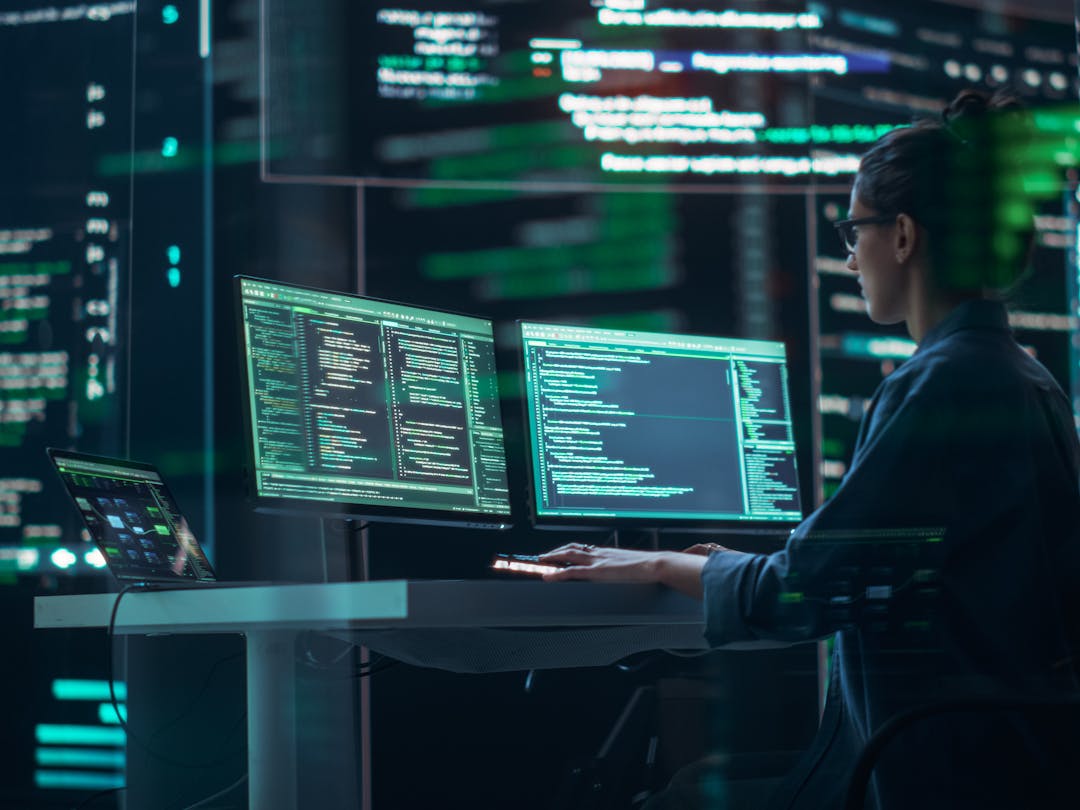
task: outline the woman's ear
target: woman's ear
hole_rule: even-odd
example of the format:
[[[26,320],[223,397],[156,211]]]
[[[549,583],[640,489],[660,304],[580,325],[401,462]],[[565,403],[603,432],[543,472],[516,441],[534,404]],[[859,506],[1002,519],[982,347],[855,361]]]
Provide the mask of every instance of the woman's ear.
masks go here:
[[[897,216],[894,241],[894,250],[897,263],[903,264],[909,261],[915,254],[918,246],[919,232],[918,225],[910,215],[902,213]]]

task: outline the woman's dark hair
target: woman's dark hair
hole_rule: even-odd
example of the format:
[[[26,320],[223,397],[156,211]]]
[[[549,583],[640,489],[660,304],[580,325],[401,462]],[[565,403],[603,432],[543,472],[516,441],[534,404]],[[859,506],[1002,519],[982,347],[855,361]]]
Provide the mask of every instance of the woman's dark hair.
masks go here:
[[[1003,291],[1015,285],[1026,268],[1032,232],[1030,201],[1026,201],[1010,155],[1024,135],[1022,106],[1014,96],[999,92],[992,97],[974,90],[964,90],[949,104],[938,119],[925,119],[884,134],[861,159],[855,190],[860,202],[881,214],[907,213],[929,231],[928,246],[935,280],[944,291],[959,294],[980,294],[989,290]]]

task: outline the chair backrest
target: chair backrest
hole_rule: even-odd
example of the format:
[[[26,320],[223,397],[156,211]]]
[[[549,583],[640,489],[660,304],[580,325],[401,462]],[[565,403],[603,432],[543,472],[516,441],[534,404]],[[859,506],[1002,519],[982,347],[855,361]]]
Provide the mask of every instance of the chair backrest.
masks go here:
[[[1028,714],[1038,714],[1068,710],[1080,711],[1080,696],[1048,697],[966,698],[919,705],[898,713],[885,722],[865,743],[853,767],[844,802],[844,810],[863,810],[871,774],[882,753],[891,742],[906,729],[927,717],[958,713],[1021,712]]]

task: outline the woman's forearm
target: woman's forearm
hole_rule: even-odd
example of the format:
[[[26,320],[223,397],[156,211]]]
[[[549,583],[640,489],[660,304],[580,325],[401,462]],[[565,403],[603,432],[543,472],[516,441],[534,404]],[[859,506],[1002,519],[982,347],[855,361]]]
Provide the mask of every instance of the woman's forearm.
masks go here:
[[[701,573],[708,556],[672,551],[658,552],[654,563],[656,581],[682,593],[697,599],[703,599],[703,588],[701,578]]]

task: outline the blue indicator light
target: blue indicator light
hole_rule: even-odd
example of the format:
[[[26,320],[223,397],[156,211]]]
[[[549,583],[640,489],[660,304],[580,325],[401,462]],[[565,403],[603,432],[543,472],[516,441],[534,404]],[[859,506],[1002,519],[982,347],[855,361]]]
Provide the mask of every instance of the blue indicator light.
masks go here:
[[[123,769],[125,765],[125,755],[123,751],[88,748],[39,748],[34,752],[37,765],[46,767],[53,766],[105,768]]]
[[[35,728],[35,737],[38,744],[46,745],[124,746],[126,735],[122,728],[111,726],[66,725],[48,724],[37,724]]]
[[[113,774],[89,771],[45,770],[35,770],[35,784],[38,788],[92,791],[111,790],[123,787],[125,779],[123,774]]]
[[[166,250],[166,254],[170,265],[179,265],[181,258],[181,251],[179,245],[169,245]]]
[[[119,725],[121,721],[127,723],[127,713],[125,704],[118,704],[115,709],[111,702],[99,704],[98,709],[99,720],[104,724],[109,725]]]
[[[168,137],[163,140],[161,151],[162,156],[168,158],[174,157],[177,155],[179,147],[179,141],[174,137]]]
[[[177,288],[181,282],[181,270],[177,267],[170,267],[167,272],[167,279],[170,287]]]
[[[53,681],[52,686],[53,696],[58,700],[78,700],[99,701],[110,700],[108,680],[57,679]],[[117,699],[122,701],[126,699],[126,683],[117,680],[114,684],[114,689]]]
[[[162,20],[164,24],[169,25],[176,23],[179,19],[180,15],[176,5],[169,4],[164,6],[162,9]]]

